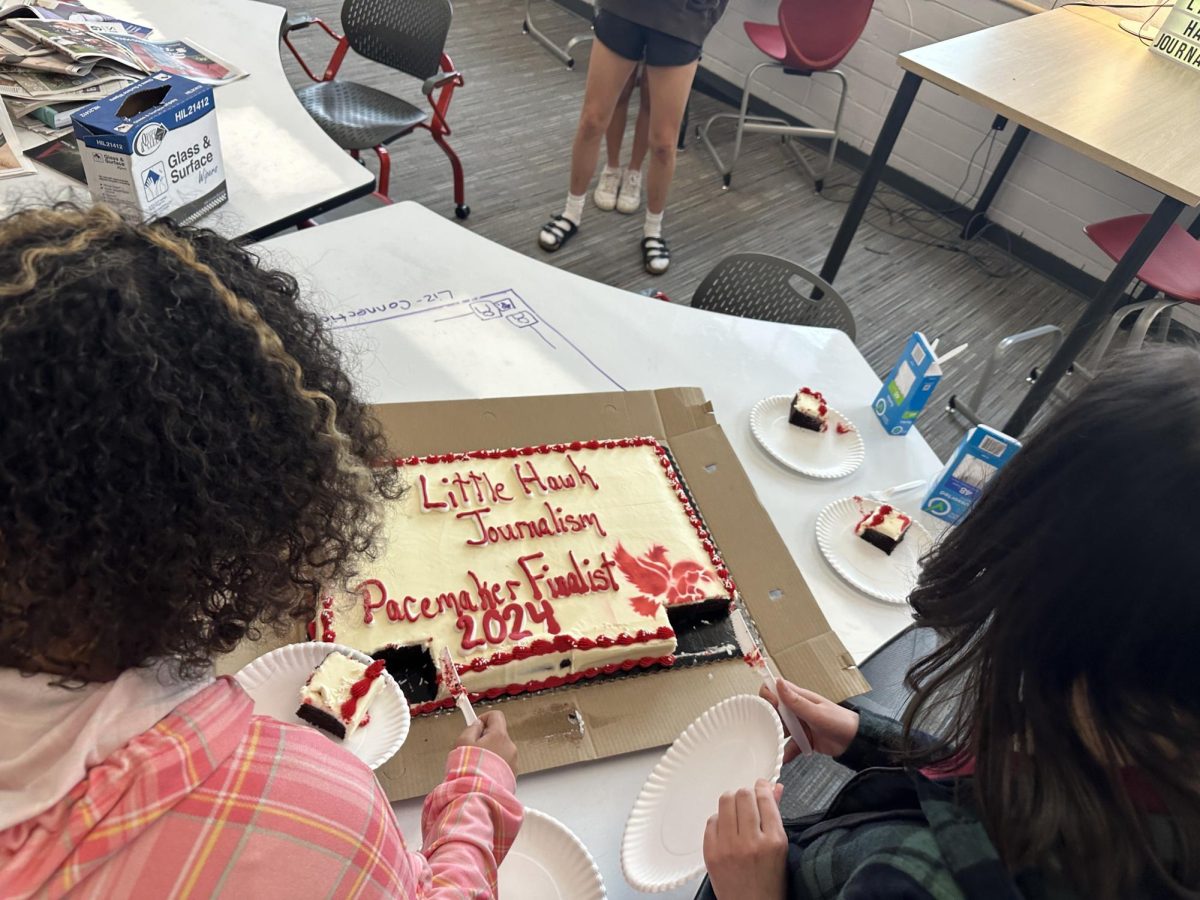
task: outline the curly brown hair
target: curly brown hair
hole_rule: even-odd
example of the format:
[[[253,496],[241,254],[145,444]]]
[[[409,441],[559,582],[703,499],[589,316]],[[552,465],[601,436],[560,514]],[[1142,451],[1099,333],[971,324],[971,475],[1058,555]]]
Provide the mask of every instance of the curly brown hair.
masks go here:
[[[394,468],[365,465],[388,456],[380,428],[356,394],[337,350],[314,313],[303,307],[295,277],[262,268],[254,255],[213,233],[161,221],[146,225],[128,224],[109,208],[60,206],[20,211],[0,221],[0,663],[88,681],[161,660],[174,660],[183,674],[193,674],[262,625],[280,625],[312,613],[320,585],[352,577],[355,559],[370,550],[376,533],[375,498],[397,493]]]

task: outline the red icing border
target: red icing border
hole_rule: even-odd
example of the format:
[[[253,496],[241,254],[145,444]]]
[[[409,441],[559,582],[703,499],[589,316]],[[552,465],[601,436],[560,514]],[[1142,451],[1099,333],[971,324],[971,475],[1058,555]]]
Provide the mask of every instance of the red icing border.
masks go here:
[[[477,657],[466,663],[456,663],[455,668],[460,674],[468,672],[481,672],[491,667],[546,654],[567,652],[574,649],[585,651],[597,648],[608,648],[614,646],[627,646],[659,640],[666,640],[675,637],[675,632],[668,626],[663,626],[652,632],[640,630],[632,634],[623,632],[614,637],[600,635],[595,638],[583,637],[578,638],[561,634],[552,638],[538,639],[526,645],[518,645],[507,651],[500,651],[489,657]]]
[[[613,674],[619,671],[631,671],[636,668],[647,668],[654,665],[672,666],[675,661],[674,654],[660,657],[649,657],[596,667],[562,676],[552,676],[546,679],[527,682],[523,684],[492,688],[483,692],[469,692],[468,697],[472,702],[493,699],[503,696],[511,696],[527,692],[553,688],[571,684],[603,674]],[[455,702],[454,698],[447,698],[410,706],[411,715],[418,716],[454,706]]]
[[[362,677],[351,686],[348,697],[340,706],[340,717],[344,722],[349,723],[356,711],[358,702],[369,690],[372,684],[382,673],[386,664],[384,660],[376,660],[366,667]]]

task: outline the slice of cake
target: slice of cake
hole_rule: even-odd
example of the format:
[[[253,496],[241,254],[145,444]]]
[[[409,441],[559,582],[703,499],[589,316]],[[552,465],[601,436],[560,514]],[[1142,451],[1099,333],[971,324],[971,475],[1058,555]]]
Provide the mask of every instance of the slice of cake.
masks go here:
[[[441,454],[395,460],[409,488],[400,499],[385,504],[379,554],[358,566],[363,579],[352,596],[335,596],[327,625],[321,620],[322,635],[385,661],[417,715],[454,705],[435,664],[446,648],[471,702],[557,687],[596,677],[675,664],[681,645],[691,652],[693,634],[727,618],[735,588],[702,520],[691,502],[667,449],[651,438],[636,437]]]
[[[330,652],[314,671],[300,691],[300,706],[296,713],[301,719],[342,739],[348,738],[367,722],[370,706],[383,687],[384,681],[381,677],[385,664],[381,659],[367,665],[338,652]]]
[[[855,533],[861,538],[889,555],[903,539],[906,532],[912,523],[912,519],[889,505],[883,504],[867,509],[855,527]]]
[[[828,409],[825,399],[822,394],[807,387],[801,387],[797,392],[793,400],[789,413],[789,423],[798,427],[819,432],[827,431],[827,413]]]

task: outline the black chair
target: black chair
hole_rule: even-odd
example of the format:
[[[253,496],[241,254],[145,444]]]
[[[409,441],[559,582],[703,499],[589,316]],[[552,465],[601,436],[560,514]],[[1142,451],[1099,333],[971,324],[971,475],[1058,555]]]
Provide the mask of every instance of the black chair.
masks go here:
[[[852,311],[837,290],[810,270],[782,258],[759,253],[740,253],[725,258],[709,273],[694,293],[691,305],[696,308],[753,319],[789,324],[832,328],[842,331],[854,341],[856,329]],[[823,295],[818,301],[810,298],[814,286]]]
[[[339,35],[320,19],[312,16],[288,16],[282,39],[314,84],[296,91],[301,104],[334,141],[357,159],[361,150],[371,149],[378,155],[380,166],[377,193],[387,198],[390,161],[385,145],[419,128],[427,130],[449,159],[453,170],[455,209],[457,217],[465,220],[471,211],[466,204],[462,163],[445,140],[452,132],[445,118],[455,88],[465,83],[444,50],[452,14],[450,0],[345,0],[340,13],[345,34]],[[431,104],[429,112],[385,91],[335,77],[349,49],[366,58],[422,80],[422,91]],[[322,77],[315,75],[290,41],[293,32],[316,24],[337,42]]]

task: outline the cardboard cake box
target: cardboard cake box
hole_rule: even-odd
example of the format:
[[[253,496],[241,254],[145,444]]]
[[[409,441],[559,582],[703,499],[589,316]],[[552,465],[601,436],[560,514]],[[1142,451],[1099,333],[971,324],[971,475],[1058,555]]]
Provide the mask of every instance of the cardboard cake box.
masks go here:
[[[591,439],[655,436],[669,446],[775,664],[786,678],[838,701],[868,689],[851,656],[827,623],[783,541],[768,517],[701,389],[685,387],[643,391],[382,405],[374,408],[395,453],[416,455]],[[761,681],[739,658],[689,668],[660,671],[499,700],[494,707],[503,710],[520,751],[519,771],[532,772],[669,744],[695,718],[717,702],[738,693],[756,693]],[[376,772],[388,796],[394,801],[426,793],[441,781],[446,755],[464,724],[460,713],[453,712],[414,719],[409,738],[396,756]],[[244,645],[218,662],[218,672],[231,673],[270,648],[305,638],[302,627],[289,637],[271,637]]]

